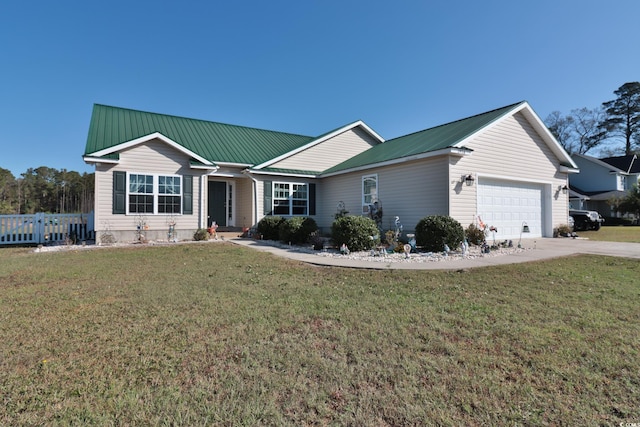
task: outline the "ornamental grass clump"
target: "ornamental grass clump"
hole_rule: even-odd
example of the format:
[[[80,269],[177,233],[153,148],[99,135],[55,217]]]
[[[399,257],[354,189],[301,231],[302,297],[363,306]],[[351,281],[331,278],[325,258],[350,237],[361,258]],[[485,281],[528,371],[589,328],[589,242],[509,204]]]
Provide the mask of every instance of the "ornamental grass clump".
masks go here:
[[[332,241],[336,247],[340,247],[344,244],[348,247],[350,251],[359,251],[368,250],[374,247],[379,240],[379,231],[375,222],[371,218],[360,216],[347,216],[337,219],[332,225]]]
[[[307,217],[292,217],[281,222],[279,229],[279,240],[285,243],[298,244],[309,242],[312,234],[318,230],[317,224],[313,218]]]
[[[415,232],[416,242],[418,246],[422,246],[426,251],[437,252],[445,250],[445,245],[452,249],[457,248],[464,239],[465,235],[464,229],[459,222],[449,216],[439,215],[433,215],[421,219],[416,226]]]
[[[573,231],[572,227],[566,224],[560,224],[558,227],[554,228],[553,232],[553,236],[556,237],[562,236],[563,237],[567,237],[572,236],[573,232]]]

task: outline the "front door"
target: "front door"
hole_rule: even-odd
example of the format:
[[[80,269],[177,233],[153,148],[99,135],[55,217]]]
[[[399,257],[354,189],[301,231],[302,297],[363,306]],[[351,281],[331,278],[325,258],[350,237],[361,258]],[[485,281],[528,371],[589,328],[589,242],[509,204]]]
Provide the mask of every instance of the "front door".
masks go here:
[[[207,225],[210,226],[215,221],[218,226],[227,226],[226,216],[227,190],[227,183],[219,181],[208,181],[208,218]]]

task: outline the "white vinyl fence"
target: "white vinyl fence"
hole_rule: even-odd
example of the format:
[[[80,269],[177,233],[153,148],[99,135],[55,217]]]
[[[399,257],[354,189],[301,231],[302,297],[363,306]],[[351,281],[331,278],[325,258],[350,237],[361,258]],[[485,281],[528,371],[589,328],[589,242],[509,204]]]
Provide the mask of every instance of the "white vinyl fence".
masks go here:
[[[94,239],[94,214],[92,212],[87,214],[52,214],[40,213],[24,215],[0,215],[0,245],[33,244],[64,243],[76,243]]]

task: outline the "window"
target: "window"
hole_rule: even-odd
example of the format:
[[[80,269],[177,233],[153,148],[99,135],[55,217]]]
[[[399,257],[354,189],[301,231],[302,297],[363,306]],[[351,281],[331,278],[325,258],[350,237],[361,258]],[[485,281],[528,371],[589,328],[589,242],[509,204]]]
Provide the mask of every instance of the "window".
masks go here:
[[[378,200],[377,183],[378,179],[377,175],[368,175],[362,177],[362,195],[363,213],[368,213],[369,209],[368,207]]]
[[[153,175],[129,174],[129,213],[154,213],[153,180]]]
[[[291,195],[292,203],[292,215],[307,215],[307,202],[308,198],[307,191],[307,184],[292,184],[292,197]]]
[[[626,176],[622,175],[619,175],[619,177],[618,190],[622,191],[626,190],[626,185],[627,183]]]
[[[180,214],[181,210],[181,198],[180,196],[181,192],[180,177],[174,176],[159,176],[158,179],[159,183],[158,188],[158,213]]]
[[[307,184],[288,183],[276,182],[273,185],[273,214],[277,215],[294,216],[292,215],[303,216],[308,215],[308,188]]]
[[[128,213],[163,214],[178,214],[182,213],[182,193],[181,176],[176,176],[133,174],[129,174],[128,199]]]

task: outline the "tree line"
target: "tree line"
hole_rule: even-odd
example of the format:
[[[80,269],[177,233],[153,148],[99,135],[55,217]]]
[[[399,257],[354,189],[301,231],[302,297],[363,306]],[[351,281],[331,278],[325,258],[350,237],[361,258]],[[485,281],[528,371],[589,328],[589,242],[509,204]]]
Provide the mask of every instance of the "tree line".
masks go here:
[[[0,168],[0,214],[30,214],[38,212],[55,213],[88,213],[94,209],[94,174],[83,173],[82,175],[77,172],[64,169],[59,170],[43,166],[34,169],[30,168],[17,179],[8,169]]]
[[[610,156],[622,154],[627,155],[640,153],[640,82],[627,82],[614,91],[615,99],[604,102],[595,108],[581,108],[572,110],[568,115],[557,111],[552,112],[545,120],[546,125],[559,142],[569,154],[584,154],[596,148],[600,148],[602,153]],[[601,148],[606,144],[607,149]]]

